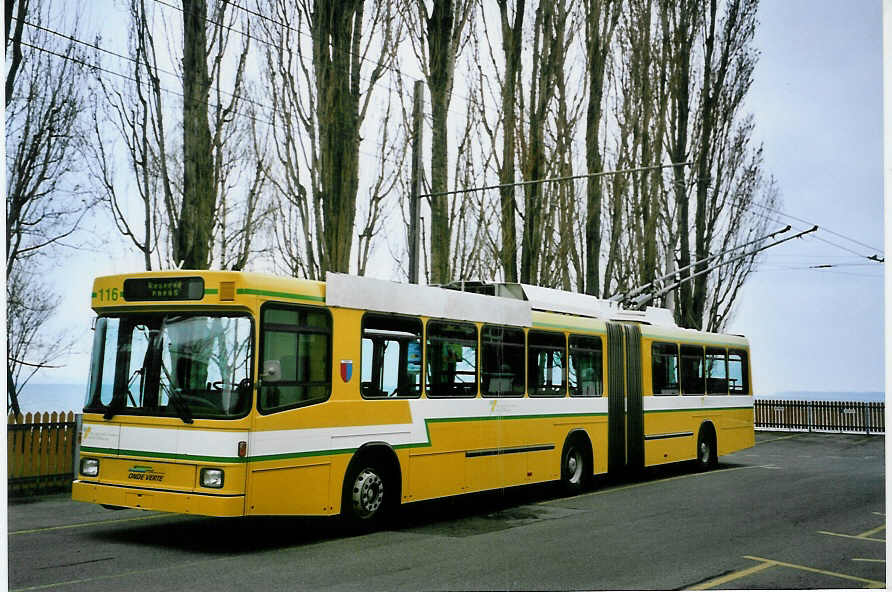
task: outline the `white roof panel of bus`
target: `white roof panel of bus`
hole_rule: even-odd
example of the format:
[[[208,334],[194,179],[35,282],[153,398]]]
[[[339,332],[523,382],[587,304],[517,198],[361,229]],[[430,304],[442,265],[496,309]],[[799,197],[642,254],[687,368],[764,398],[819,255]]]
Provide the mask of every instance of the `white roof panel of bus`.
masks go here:
[[[528,327],[532,325],[530,303],[522,300],[483,295],[422,285],[406,284],[364,277],[328,272],[326,276],[326,304],[330,306],[459,320]]]

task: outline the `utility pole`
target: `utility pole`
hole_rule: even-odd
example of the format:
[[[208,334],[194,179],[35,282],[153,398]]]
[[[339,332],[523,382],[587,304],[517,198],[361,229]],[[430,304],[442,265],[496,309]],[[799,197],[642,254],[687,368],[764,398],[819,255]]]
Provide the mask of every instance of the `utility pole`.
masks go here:
[[[410,205],[410,221],[408,241],[409,259],[409,282],[417,284],[419,271],[420,204],[421,186],[422,160],[423,101],[423,84],[422,80],[416,80],[414,86],[413,130]]]

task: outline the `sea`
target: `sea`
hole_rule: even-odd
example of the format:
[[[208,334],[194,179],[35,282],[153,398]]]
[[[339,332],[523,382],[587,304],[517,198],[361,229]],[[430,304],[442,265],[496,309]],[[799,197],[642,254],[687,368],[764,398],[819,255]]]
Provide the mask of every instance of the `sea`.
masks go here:
[[[28,383],[20,394],[19,402],[22,413],[47,412],[66,412],[71,411],[80,412],[83,406],[86,390],[86,384],[38,383]],[[786,391],[782,392],[756,395],[756,399],[808,400],[819,401],[884,402],[886,392],[880,391]]]

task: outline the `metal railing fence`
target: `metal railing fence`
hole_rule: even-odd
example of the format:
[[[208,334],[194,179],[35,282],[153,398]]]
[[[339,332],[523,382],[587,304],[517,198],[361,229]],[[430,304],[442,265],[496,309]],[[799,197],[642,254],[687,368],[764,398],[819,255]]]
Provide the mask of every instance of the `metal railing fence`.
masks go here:
[[[805,401],[775,400],[755,400],[754,409],[755,429],[781,429],[797,431],[818,431],[875,434],[885,433],[884,412],[884,403],[880,402]]]

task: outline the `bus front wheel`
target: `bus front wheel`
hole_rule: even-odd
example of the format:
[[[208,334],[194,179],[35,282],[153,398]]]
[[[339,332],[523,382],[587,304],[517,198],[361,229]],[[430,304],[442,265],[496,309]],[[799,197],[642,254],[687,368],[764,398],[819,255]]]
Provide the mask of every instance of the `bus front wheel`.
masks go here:
[[[375,463],[357,463],[355,467],[350,471],[345,482],[345,494],[342,507],[343,513],[348,520],[357,525],[372,527],[380,522],[387,504],[388,489],[383,471]]]

